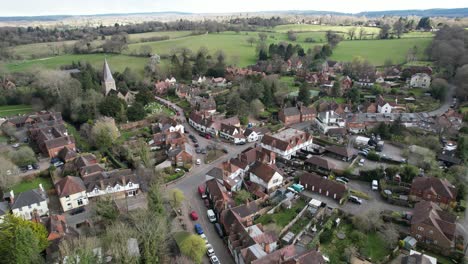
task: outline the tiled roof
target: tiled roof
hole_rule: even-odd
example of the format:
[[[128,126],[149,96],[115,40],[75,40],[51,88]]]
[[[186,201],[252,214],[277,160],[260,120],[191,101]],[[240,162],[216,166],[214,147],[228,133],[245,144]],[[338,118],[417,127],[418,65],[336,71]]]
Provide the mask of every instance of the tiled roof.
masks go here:
[[[284,114],[286,116],[293,116],[300,115],[300,112],[298,108],[296,107],[287,107],[289,108],[284,108],[281,110]]]
[[[412,191],[426,191],[430,190],[434,195],[438,195],[441,197],[445,197],[451,199],[455,199],[457,195],[457,188],[445,179],[438,178],[434,177],[416,177],[413,181],[411,187]]]
[[[34,190],[30,190],[20,193],[14,197],[14,201],[11,207],[12,210],[15,209],[21,208],[25,206],[29,206],[33,204],[42,203],[40,202],[46,201],[46,195],[39,189],[32,189]]]
[[[251,201],[246,204],[243,204],[234,208],[230,209],[233,211],[238,214],[241,218],[243,218],[256,214],[260,209],[260,208],[255,201]]]
[[[263,163],[257,162],[256,162],[249,171],[261,179],[266,183],[267,183],[272,179],[274,175],[277,171],[275,169],[268,165]]]
[[[74,144],[75,142],[74,138],[70,136],[63,136],[65,137],[61,137],[45,141],[46,148],[49,149],[53,149],[59,147],[65,146],[70,144]]]
[[[411,225],[422,223],[432,226],[437,229],[440,233],[444,234],[446,238],[450,241],[454,239],[456,228],[456,216],[444,211],[436,204],[432,202],[426,201],[421,201],[416,204],[414,208],[412,217],[411,221]]]
[[[326,147],[326,150],[332,153],[345,157],[350,158],[355,155],[355,152],[350,148],[333,145],[331,146]]]
[[[60,198],[63,197],[82,192],[86,190],[82,179],[78,177],[66,176],[66,177],[57,182],[55,186],[57,191],[57,193]]]
[[[305,161],[305,163],[311,164],[327,170],[332,170],[336,168],[336,165],[328,160],[317,156],[313,156]]]
[[[321,194],[325,195],[328,190],[328,196],[333,197],[336,193],[336,197],[337,201],[343,197],[347,190],[347,186],[343,184],[324,178],[316,174],[312,173],[305,173],[300,176],[300,183],[307,188],[311,190],[312,186],[315,186],[314,192],[321,190]]]

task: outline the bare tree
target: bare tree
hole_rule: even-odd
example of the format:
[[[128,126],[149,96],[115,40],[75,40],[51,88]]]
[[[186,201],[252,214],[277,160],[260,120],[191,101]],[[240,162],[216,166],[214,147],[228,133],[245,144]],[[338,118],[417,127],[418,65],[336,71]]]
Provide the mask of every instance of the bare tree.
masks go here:
[[[256,39],[253,37],[248,37],[246,41],[248,42],[246,43],[248,43],[252,46],[254,45],[252,44],[256,42]]]
[[[94,248],[95,249],[100,247],[100,243],[96,237],[91,237],[79,236],[81,237],[69,240],[65,239],[61,240],[59,246],[59,250],[61,259],[67,257],[67,263],[73,264],[84,263],[103,263],[102,259],[99,258],[99,255],[94,252]]]
[[[9,160],[5,158],[0,156],[0,190],[6,190],[16,183],[19,180],[13,175],[16,171],[16,166]]]
[[[380,234],[385,242],[386,240],[386,243],[389,249],[393,249],[398,243],[399,235],[399,233],[395,225],[393,224],[389,224],[385,226],[385,227],[380,233]]]
[[[347,30],[349,31],[347,33],[351,41],[352,40],[353,40],[356,34],[356,28],[354,27],[351,28]]]
[[[111,254],[113,258],[113,263],[139,263],[139,257],[130,253],[128,245],[128,239],[137,237],[136,231],[128,225],[121,222],[117,222],[117,223],[111,226],[106,230],[106,234],[104,238],[105,247]]]

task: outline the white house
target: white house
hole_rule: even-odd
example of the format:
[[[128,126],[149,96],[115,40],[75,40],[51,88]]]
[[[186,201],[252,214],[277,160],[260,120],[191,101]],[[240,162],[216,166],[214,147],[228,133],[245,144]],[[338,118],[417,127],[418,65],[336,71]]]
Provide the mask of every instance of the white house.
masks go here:
[[[219,132],[220,137],[222,137],[236,144],[244,143],[246,140],[240,128],[227,124],[221,123],[220,129]]]
[[[88,198],[86,195],[86,189],[84,183],[82,179],[78,177],[67,176],[56,183],[55,187],[63,210],[64,212],[87,205],[89,203]]]
[[[321,132],[326,133],[331,129],[343,128],[346,125],[344,119],[333,111],[325,111],[327,112],[322,112],[318,114],[315,120],[315,123]]]
[[[244,179],[245,171],[241,168],[237,166],[229,161],[225,161],[218,166],[213,168],[206,173],[206,181],[210,180],[215,178],[221,182],[223,182],[225,187],[230,191],[237,191],[241,189],[243,180]]]
[[[389,102],[384,101],[377,103],[377,109],[378,113],[391,113],[393,109],[393,106],[388,103]]]
[[[130,196],[134,196],[138,193],[139,185],[135,175],[131,171],[129,168],[124,170],[118,170],[102,172],[92,176],[86,177],[83,179],[86,189],[86,194],[88,198],[109,194],[121,195]]]
[[[250,181],[258,184],[263,187],[269,192],[273,190],[282,185],[283,181],[283,176],[275,169],[270,165],[265,164],[263,163],[257,162],[250,168]]]
[[[296,129],[292,128],[288,128],[273,135],[264,135],[260,144],[261,147],[267,150],[274,152],[278,156],[289,160],[298,150],[302,149],[306,149],[313,145],[313,140],[311,135],[303,131]]]
[[[422,88],[430,88],[431,78],[428,74],[424,73],[416,73],[411,77],[410,84],[411,87]]]
[[[48,200],[46,193],[41,184],[39,184],[39,188],[37,189],[30,190],[20,193],[16,197],[13,191],[10,191],[9,196],[5,197],[10,201],[10,206],[12,213],[25,219],[30,221],[36,212],[38,216],[49,215]]]
[[[166,78],[165,82],[170,83],[172,85],[177,83],[176,79],[173,77],[169,78],[171,79],[167,78]]]

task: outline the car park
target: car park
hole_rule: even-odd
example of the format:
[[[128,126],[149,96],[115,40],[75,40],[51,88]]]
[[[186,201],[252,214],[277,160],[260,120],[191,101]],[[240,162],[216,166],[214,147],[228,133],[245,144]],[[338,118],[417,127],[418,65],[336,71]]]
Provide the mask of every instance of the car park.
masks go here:
[[[350,195],[352,196],[349,196],[348,200],[354,203],[358,204],[362,204],[362,199],[361,199],[356,196]]]
[[[191,219],[194,221],[198,220],[198,213],[197,215],[196,211],[192,211],[190,214]]]
[[[215,253],[213,248],[211,244],[207,244],[206,247],[207,250],[206,251],[207,256],[210,257],[214,255],[215,255]]]
[[[203,229],[200,224],[198,224],[198,223],[194,225],[195,232],[200,235],[204,233],[203,230]]]
[[[214,255],[210,257],[210,260],[211,264],[220,264],[220,262],[216,255]]]

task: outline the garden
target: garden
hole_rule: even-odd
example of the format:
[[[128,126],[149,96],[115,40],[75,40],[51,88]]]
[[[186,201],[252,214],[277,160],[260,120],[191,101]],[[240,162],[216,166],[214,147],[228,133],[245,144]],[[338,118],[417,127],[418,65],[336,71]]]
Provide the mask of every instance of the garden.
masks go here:
[[[272,224],[281,229],[288,225],[306,205],[306,202],[302,199],[298,199],[294,201],[290,209],[286,209],[280,206],[275,213],[271,214],[265,214],[255,220],[255,224],[260,223],[263,225],[267,225]],[[300,225],[304,223],[299,223],[295,229],[300,229]]]

